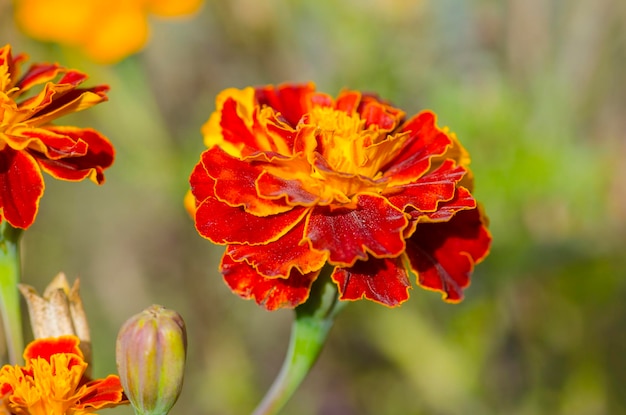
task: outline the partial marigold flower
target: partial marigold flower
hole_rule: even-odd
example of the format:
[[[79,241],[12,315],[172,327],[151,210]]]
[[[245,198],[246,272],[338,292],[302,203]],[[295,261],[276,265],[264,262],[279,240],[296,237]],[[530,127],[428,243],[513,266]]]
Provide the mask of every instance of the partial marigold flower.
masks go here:
[[[80,348],[86,362],[91,364],[91,342],[88,324],[79,290],[79,279],[75,280],[71,288],[64,273],[59,273],[46,288],[42,296],[38,295],[34,287],[24,284],[19,284],[18,287],[26,302],[29,312],[31,327],[35,339],[54,337],[65,335],[76,335],[80,341]]]
[[[104,170],[113,163],[114,149],[109,140],[96,130],[71,126],[57,126],[50,123],[64,115],[83,110],[107,100],[108,86],[102,85],[90,88],[77,87],[87,79],[86,75],[78,71],[62,67],[57,64],[41,63],[32,65],[24,74],[20,74],[20,65],[27,59],[24,54],[13,57],[10,45],[0,48],[0,220],[5,220],[14,227],[25,229],[33,224],[44,189],[43,171],[58,179],[70,181],[80,181],[88,178],[99,185],[104,182]]]
[[[116,375],[110,375],[103,379],[92,380],[84,375],[87,366],[79,346],[80,340],[74,335],[33,340],[26,348],[24,354],[25,366],[4,365],[0,370],[0,395],[5,411],[12,414],[37,415],[80,415],[93,413],[98,410],[128,403],[124,396],[119,379]]]
[[[344,89],[337,98],[316,91],[314,85],[310,84],[224,90],[217,98],[217,108],[203,128],[206,149],[190,175],[191,195],[185,204],[192,215],[199,233],[215,243],[227,245],[220,267],[226,283],[238,295],[255,301],[270,310],[285,307],[295,307],[307,300],[311,285],[325,265],[329,266],[341,300],[369,299],[388,306],[396,306],[409,298],[409,272],[416,273],[419,286],[441,292],[446,301],[457,302],[461,300],[474,266],[488,254],[491,240],[485,216],[472,195],[473,178],[469,169],[469,155],[452,132],[437,126],[435,113],[424,111],[407,119],[404,112],[375,95]]]
[[[119,331],[116,344],[116,357],[118,372],[125,392],[138,415],[166,415],[175,403],[182,389],[186,356],[187,341],[185,323],[178,312],[157,305],[153,305],[126,321]]]
[[[128,56],[141,50],[147,42],[149,35],[149,27],[148,20],[150,15],[168,18],[191,15],[200,8],[203,0],[15,0],[15,18],[22,30],[31,37],[43,41],[54,42],[76,48],[93,61],[106,64],[115,63]]]

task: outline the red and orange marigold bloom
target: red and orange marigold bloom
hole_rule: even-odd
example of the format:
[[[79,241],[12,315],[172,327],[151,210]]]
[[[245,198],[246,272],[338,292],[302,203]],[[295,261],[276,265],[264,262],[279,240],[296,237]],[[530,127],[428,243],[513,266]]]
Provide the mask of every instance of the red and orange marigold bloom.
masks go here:
[[[24,75],[20,74],[20,65],[26,59],[25,55],[12,56],[11,47],[7,45],[0,49],[0,221],[5,220],[17,228],[27,228],[34,222],[44,189],[43,171],[60,180],[79,181],[88,178],[99,184],[104,182],[104,170],[112,164],[114,157],[113,145],[102,135],[94,129],[51,125],[52,121],[64,115],[85,109],[107,100],[108,86],[103,85],[85,89],[77,87],[88,77],[79,71],[64,68],[56,64],[43,63],[31,65]]]
[[[0,413],[31,415],[80,415],[92,413],[98,410],[127,403],[119,378],[115,375],[110,375],[103,379],[91,380],[84,375],[87,366],[79,347],[79,340],[75,335],[37,339],[27,346],[24,353],[25,366],[4,365],[0,370],[0,396],[2,400],[0,407]]]
[[[374,95],[345,90],[335,99],[316,90],[313,84],[224,90],[217,98],[217,108],[203,128],[206,150],[190,176],[191,194],[187,204],[200,234],[215,243],[227,245],[220,267],[226,283],[237,295],[251,299],[271,310],[283,307],[294,307],[307,300],[311,285],[326,264],[343,300],[369,299],[388,306],[396,306],[409,298],[409,272],[416,273],[419,286],[441,292],[446,301],[460,302],[475,265],[488,254],[491,238],[486,226],[486,219],[471,193],[472,183],[468,154],[452,132],[436,126],[436,115],[427,110],[407,119],[403,111]]]

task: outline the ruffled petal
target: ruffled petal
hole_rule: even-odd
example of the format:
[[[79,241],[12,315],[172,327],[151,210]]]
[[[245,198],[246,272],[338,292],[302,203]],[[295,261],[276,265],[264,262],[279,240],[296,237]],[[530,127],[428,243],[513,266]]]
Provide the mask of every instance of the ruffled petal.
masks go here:
[[[58,149],[55,157],[38,157],[38,160],[43,170],[57,178],[70,181],[78,181],[88,178],[95,183],[100,184],[105,183],[104,170],[111,166],[114,160],[115,151],[113,146],[108,139],[97,131],[89,128],[85,129],[74,127],[62,127],[50,126],[46,129],[60,136],[68,138],[78,144],[84,143],[87,151],[83,154],[80,152],[64,154]]]
[[[365,126],[368,128],[374,126],[383,131],[389,131],[396,128],[405,116],[405,112],[400,109],[393,106],[387,101],[380,98],[377,94],[371,93],[363,93],[357,111],[366,122]]]
[[[281,114],[284,119],[293,127],[296,127],[301,118],[310,109],[312,96],[315,92],[315,85],[311,83],[300,85],[285,84],[276,87],[272,86],[260,87],[255,90],[255,99],[261,107],[266,106],[270,107]]]
[[[437,210],[440,202],[449,200],[454,197],[457,184],[465,174],[466,170],[460,166],[455,166],[454,160],[446,160],[439,168],[421,177],[415,182],[396,187],[388,188],[385,192],[388,196],[389,201],[400,209],[405,210],[409,207],[417,210],[421,212],[433,212]]]
[[[387,105],[379,101],[370,99],[365,101],[360,110],[361,118],[365,120],[365,127],[368,128],[375,126],[379,129],[385,131],[391,131],[395,129],[401,121],[404,114],[403,112],[399,112]]]
[[[244,261],[240,262],[235,261],[226,254],[222,260],[220,267],[225,281],[234,293],[246,299],[253,299],[258,304],[271,311],[281,308],[293,308],[305,302],[309,295],[311,285],[319,274],[319,271],[303,274],[293,268],[288,278],[269,278],[261,275],[252,267]]]
[[[283,200],[289,205],[312,206],[320,200],[320,195],[309,191],[303,186],[303,180],[311,180],[307,177],[300,178],[297,174],[293,174],[288,177],[281,177],[271,173],[264,171],[259,177],[257,181],[257,191],[264,199],[279,200]],[[303,171],[302,175],[307,175]]]
[[[116,406],[126,401],[120,380],[117,375],[109,375],[105,378],[91,381],[82,386],[77,394],[80,398],[76,404],[76,409],[85,409],[89,408],[95,410]]]
[[[352,267],[346,268],[337,267],[332,275],[332,279],[337,283],[341,300],[357,300],[365,298],[390,307],[398,306],[409,298],[408,290],[411,288],[407,272],[400,258],[370,258],[366,261],[357,261]]]
[[[252,124],[252,118],[255,110],[254,105],[254,89],[250,87],[241,90],[234,88],[230,88],[223,91],[216,97],[216,109],[211,115],[206,123],[202,126],[201,130],[204,137],[204,143],[207,148],[211,148],[217,145],[233,156],[240,156],[243,145],[238,140],[234,142],[226,141],[222,129],[223,124],[222,117],[227,100],[236,104],[236,116],[235,121],[237,126],[233,128],[243,128],[242,133],[247,135],[248,131]],[[243,127],[239,125],[243,120]],[[228,130],[232,127],[227,125]],[[249,140],[248,136],[243,139]]]
[[[436,116],[432,112],[424,111],[408,121],[400,128],[399,133],[409,133],[410,138],[406,143],[399,155],[383,168],[385,178],[388,178],[390,186],[397,186],[412,182],[417,178],[420,177],[430,169],[431,165],[431,160],[435,157],[444,154],[453,141],[446,133],[446,132],[436,127]]]
[[[274,215],[263,217],[256,216],[249,213],[242,207],[233,207],[219,200],[215,195],[215,180],[208,175],[205,168],[206,164],[197,164],[192,174],[190,180],[197,207],[195,214],[196,228],[200,234],[214,243],[218,244],[245,243],[252,245],[263,244],[273,241],[285,234],[303,218],[306,213],[307,209],[302,207],[292,208],[291,210]]]
[[[303,220],[282,237],[273,242],[261,246],[239,245],[231,245],[227,248],[226,255],[239,262],[244,260],[259,273],[267,277],[276,277],[287,278],[294,267],[301,274],[308,274],[321,269],[326,261],[326,254],[310,248],[308,243],[303,240],[304,227],[305,221]]]
[[[233,98],[228,98],[224,103],[222,108],[220,125],[222,134],[224,141],[232,143],[242,152],[247,146],[250,150],[244,151],[247,153],[260,150],[255,136],[251,131],[253,119],[253,115],[254,110],[249,110],[250,114],[250,119],[244,119],[237,109],[244,104],[237,101]]]
[[[338,96],[336,100],[335,107],[337,109],[345,112],[350,115],[354,114],[358,109],[359,104],[361,100],[361,93],[358,91],[353,91],[343,90]]]
[[[292,208],[287,205],[284,200],[278,199],[274,200],[261,198],[257,192],[257,181],[263,170],[259,163],[243,161],[231,156],[217,146],[204,152],[201,157],[201,161],[208,176],[216,182],[214,192],[216,198],[232,207],[242,207],[245,211],[257,216],[268,216],[287,211]]]
[[[77,141],[63,134],[59,134],[44,128],[18,128],[12,130],[10,134],[5,134],[3,138],[5,138],[7,144],[14,150],[31,150],[31,152],[37,152],[48,158],[55,159],[85,155],[87,152],[87,143],[81,140]]]
[[[48,124],[54,120],[68,114],[84,110],[102,102],[107,101],[107,94],[109,87],[105,85],[99,86],[87,89],[74,89],[64,93],[55,99],[48,105],[39,108],[37,112],[28,120],[28,124],[34,126],[39,126]],[[56,88],[60,88],[65,85],[61,85]]]
[[[14,227],[25,229],[32,225],[35,219],[39,205],[39,201],[44,191],[44,181],[39,167],[33,158],[28,154],[7,147],[0,151],[0,206],[4,219]]]
[[[368,177],[351,173],[346,173],[335,170],[328,163],[321,155],[315,154],[312,158],[313,165],[315,166],[315,176],[324,178],[321,181],[311,178],[311,182],[308,187],[313,188],[317,187],[320,197],[318,203],[326,205],[333,202],[343,204],[349,204],[351,199],[347,196],[370,191],[376,192],[377,186],[384,187],[383,181],[376,181]]]
[[[489,252],[491,236],[486,227],[485,221],[479,209],[459,211],[454,217],[447,222],[418,224],[414,233],[407,241],[406,253],[409,259],[412,270],[417,274],[419,285],[427,289],[441,292],[444,299],[449,302],[460,302],[463,297],[463,290],[470,284],[470,277],[475,264],[479,263]]]
[[[441,202],[439,204],[436,211],[428,212],[424,213],[419,211],[414,211],[408,213],[420,222],[448,222],[458,211],[473,209],[477,206],[476,201],[468,190],[463,187],[457,188],[453,198],[447,201]]]
[[[15,57],[12,55],[11,46],[8,44],[0,48],[0,67],[2,67],[2,71],[9,75],[7,76],[0,77],[0,91],[8,91],[13,90],[13,86],[18,82],[19,76],[19,63],[27,59],[26,54],[19,54]]]
[[[306,224],[305,234],[313,249],[329,253],[329,260],[331,264],[350,267],[358,260],[366,260],[368,252],[379,258],[398,256],[404,249],[405,245],[402,233],[408,222],[404,214],[382,197],[369,194],[362,194],[355,197],[354,206],[347,207],[315,206]]]
[[[199,162],[193,169],[189,179],[190,185],[190,191],[194,201],[194,210],[189,212],[194,214],[196,207],[209,197],[215,198],[215,180],[209,176],[202,162]]]
[[[64,69],[59,64],[42,63],[31,65],[27,72],[25,74],[16,84],[19,89],[14,96],[14,98],[26,92],[34,86],[54,80]]]
[[[27,345],[23,355],[25,361],[27,362],[32,359],[41,358],[49,362],[52,355],[62,353],[76,355],[82,359],[83,355],[79,346],[80,341],[79,338],[73,335],[63,335],[65,336],[43,338],[37,339]]]

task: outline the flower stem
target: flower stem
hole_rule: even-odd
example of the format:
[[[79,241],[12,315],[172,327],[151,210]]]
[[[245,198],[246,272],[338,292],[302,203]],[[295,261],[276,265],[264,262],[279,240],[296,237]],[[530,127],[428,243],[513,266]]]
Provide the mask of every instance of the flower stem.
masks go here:
[[[289,346],[283,365],[278,375],[268,392],[252,414],[255,415],[268,415],[277,414],[295,392],[314,364],[322,349],[337,314],[346,303],[339,301],[337,288],[330,278],[330,272],[333,268],[325,268],[312,286],[309,298],[306,302],[295,309],[295,319],[293,323]]]
[[[13,228],[7,221],[3,221],[0,225],[0,311],[2,318],[7,346],[9,362],[12,364],[17,364],[22,352],[24,344],[23,345],[22,323],[19,294],[17,286],[19,282],[21,269],[20,264],[20,252],[19,245],[22,229]]]

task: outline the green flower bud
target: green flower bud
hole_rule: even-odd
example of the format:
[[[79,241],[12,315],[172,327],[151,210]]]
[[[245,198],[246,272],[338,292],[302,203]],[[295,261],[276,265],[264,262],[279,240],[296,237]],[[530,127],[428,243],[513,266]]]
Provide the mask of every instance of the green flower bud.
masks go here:
[[[125,392],[138,415],[166,415],[176,401],[181,391],[183,381],[187,342],[185,324],[182,318],[177,312],[158,305],[153,305],[127,320],[119,331],[116,344],[116,357],[118,373]]]

